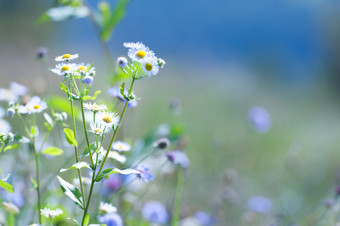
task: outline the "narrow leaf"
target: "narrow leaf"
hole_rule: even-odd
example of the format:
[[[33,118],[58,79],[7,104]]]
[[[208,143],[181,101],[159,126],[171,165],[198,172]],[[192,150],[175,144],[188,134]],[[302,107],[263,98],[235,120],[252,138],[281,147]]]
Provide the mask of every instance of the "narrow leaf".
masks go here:
[[[61,177],[57,176],[58,181],[59,180],[61,187],[63,191],[68,197],[72,199],[75,204],[81,208],[84,209],[83,202],[82,204],[81,197],[81,193],[78,188],[62,179]]]
[[[32,184],[33,187],[36,188],[37,188],[37,183],[34,179],[33,177],[30,177]]]
[[[75,138],[74,132],[71,130],[67,128],[65,128],[64,130],[66,141],[67,139],[68,143],[76,147],[77,147],[77,142]]]
[[[21,146],[18,144],[11,144],[13,145],[9,145],[5,147],[3,151],[5,152],[5,151],[13,149],[17,149]]]
[[[3,181],[3,180],[0,179],[0,187],[3,188],[11,193],[15,192],[14,191],[14,190],[13,186],[8,183]]]
[[[86,162],[79,162],[72,165],[72,166],[66,169],[61,169],[60,172],[64,172],[69,170],[72,169],[77,169],[86,168],[91,169],[90,165]]]
[[[97,92],[96,90],[93,96],[87,96],[83,97],[83,100],[95,100],[97,97],[101,92],[101,90],[97,90]]]
[[[84,219],[84,225],[86,225],[87,226],[89,222],[90,218],[90,217],[89,213],[87,213]]]
[[[51,125],[53,124],[53,119],[48,115],[50,114],[44,113],[43,115],[47,122]]]
[[[67,95],[68,93],[68,87],[62,83],[60,83],[60,87],[62,91],[63,90]]]
[[[109,176],[107,175],[118,173],[126,175],[133,174],[140,174],[140,172],[134,169],[127,169],[121,170],[117,168],[110,168],[106,169],[100,173],[101,174],[97,176],[96,181],[97,182],[101,181],[104,177]]]
[[[42,152],[42,154],[53,156],[58,156],[64,153],[64,151],[56,147],[49,147],[45,149]]]

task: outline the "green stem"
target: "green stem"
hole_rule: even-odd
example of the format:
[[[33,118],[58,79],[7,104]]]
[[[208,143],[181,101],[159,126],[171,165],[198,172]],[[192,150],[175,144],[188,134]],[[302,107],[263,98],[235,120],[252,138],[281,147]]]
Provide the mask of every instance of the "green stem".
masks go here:
[[[81,108],[82,119],[84,131],[85,137],[89,152],[89,154],[92,166],[95,170],[96,166],[95,164],[94,166],[94,163],[92,155],[89,141],[87,131],[85,119],[84,109],[83,105],[83,101],[82,99],[80,100]]]
[[[71,109],[71,113],[73,129],[74,135],[76,139],[76,132],[75,117],[74,112],[73,101],[71,93],[72,93],[71,86],[71,81],[69,81],[69,91],[68,89],[69,94],[69,98]],[[85,206],[85,199],[83,187],[83,183],[82,182],[80,169],[77,169],[79,181],[80,186],[81,190],[82,197],[84,208]],[[78,157],[77,148],[78,147],[74,146],[75,156],[77,164],[79,161]],[[73,79],[73,76],[72,77]]]
[[[15,226],[15,215],[13,213],[9,213],[9,218],[8,225],[11,226]]]
[[[40,187],[40,183],[39,166],[39,153],[37,153],[35,146],[34,140],[33,142],[34,151],[35,157],[36,173],[36,179],[37,187],[36,187],[38,199],[38,208],[39,224],[41,224],[42,223],[41,218],[41,204]]]
[[[112,137],[109,145],[107,151],[100,168],[97,174],[97,177],[95,171],[93,172],[91,184],[90,191],[88,198],[87,204],[84,211],[82,221],[82,226],[84,225],[84,220],[86,216],[91,199],[94,185],[97,178],[100,174],[104,166],[110,150],[111,150],[112,145],[119,128],[125,113],[125,112],[127,108],[128,102],[127,100],[124,107],[118,124],[114,131],[114,133]],[[134,76],[130,86],[130,92],[133,88],[133,86],[135,81],[135,77]]]
[[[54,121],[49,131],[47,131],[44,137],[41,145],[39,149],[38,148],[40,154],[41,150],[42,152],[42,148],[46,141],[50,133],[54,127],[56,123],[56,121]]]
[[[180,215],[181,205],[182,194],[183,186],[183,171],[178,165],[177,172],[177,182],[176,191],[174,208],[173,213],[172,226],[178,226],[179,219]]]

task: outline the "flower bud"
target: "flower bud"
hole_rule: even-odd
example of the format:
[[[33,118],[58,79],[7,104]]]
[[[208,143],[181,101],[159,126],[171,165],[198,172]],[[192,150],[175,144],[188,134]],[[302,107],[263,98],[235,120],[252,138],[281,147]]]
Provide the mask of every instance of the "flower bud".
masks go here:
[[[8,108],[7,111],[7,113],[9,116],[13,116],[15,113],[15,109],[13,108]]]
[[[127,60],[125,57],[119,57],[117,61],[118,65],[121,67],[125,67],[126,66],[128,61]]]
[[[83,82],[87,85],[91,85],[93,82],[93,77],[91,76],[85,76],[83,80]]]
[[[166,149],[170,144],[170,143],[169,139],[164,137],[165,138],[161,138],[159,139],[155,142],[154,143],[154,147],[158,148],[159,149]]]

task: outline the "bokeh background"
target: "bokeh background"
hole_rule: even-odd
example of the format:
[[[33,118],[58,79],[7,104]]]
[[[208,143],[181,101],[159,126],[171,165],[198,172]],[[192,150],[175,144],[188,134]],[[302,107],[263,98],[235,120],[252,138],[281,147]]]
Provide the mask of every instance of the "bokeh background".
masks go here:
[[[128,113],[124,131],[132,139],[136,139],[162,123],[178,124],[185,130],[184,149],[191,161],[191,165],[186,174],[182,216],[188,216],[196,210],[203,210],[217,218],[220,225],[266,225],[270,221],[267,214],[257,214],[249,203],[252,197],[263,197],[271,201],[270,218],[279,221],[284,225],[299,223],[309,225],[327,225],[327,208],[323,205],[324,201],[334,196],[334,190],[339,182],[340,162],[340,107],[339,103],[340,27],[340,2],[333,0],[212,0],[208,1],[196,0],[131,0],[126,16],[118,26],[108,44],[112,55],[116,57],[127,54],[122,44],[127,41],[142,41],[167,62],[165,69],[155,77],[141,80],[136,87],[136,94],[142,98],[138,107]],[[53,1],[33,0],[0,0],[0,87],[7,87],[12,80],[30,87],[31,94],[38,94],[46,89],[41,77],[49,74],[49,91],[60,94],[58,78],[46,69],[54,65],[53,57],[67,52],[79,54],[82,61],[94,63],[97,73],[94,88],[103,90],[103,98],[110,85],[100,43],[87,19],[76,19],[59,22],[49,22],[38,25],[37,20],[51,5]],[[263,133],[256,131],[248,116],[250,108],[259,106],[267,110],[271,120],[269,130]],[[40,45],[49,49],[49,57],[45,63],[36,62],[35,53]],[[180,103],[180,111],[175,116],[168,106],[175,101]],[[95,8],[98,2],[90,0],[90,5]],[[167,192],[165,186],[160,191]]]

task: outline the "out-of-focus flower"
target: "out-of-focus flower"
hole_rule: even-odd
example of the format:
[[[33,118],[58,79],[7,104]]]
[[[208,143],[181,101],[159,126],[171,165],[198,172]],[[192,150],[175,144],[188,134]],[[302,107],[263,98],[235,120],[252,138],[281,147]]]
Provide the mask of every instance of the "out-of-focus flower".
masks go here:
[[[62,214],[64,212],[61,209],[57,208],[56,210],[52,210],[48,208],[43,208],[45,209],[41,209],[41,215],[45,216],[46,218],[50,218],[52,219]]]
[[[11,126],[7,121],[0,119],[0,133],[5,133],[5,134],[11,131]]]
[[[174,150],[176,151],[167,152],[166,155],[169,161],[173,163],[182,167],[183,168],[188,168],[190,164],[190,161],[187,156],[184,152],[179,150]]]
[[[269,114],[266,109],[265,109],[261,107],[253,107],[249,110],[248,115],[248,117],[252,124],[254,129],[258,132],[261,133],[265,133],[270,129],[271,123],[271,119]]]
[[[25,106],[21,105],[19,107],[18,111],[21,115],[22,114],[40,113],[47,108],[47,106],[46,102],[42,101],[39,96],[35,96],[30,99],[30,100]]]
[[[42,226],[40,224],[36,223],[32,224],[28,225],[30,226]]]
[[[119,57],[117,60],[118,65],[121,67],[125,67],[126,66],[128,62],[126,58],[124,57]]]
[[[113,213],[117,211],[117,208],[112,205],[108,203],[100,202],[99,211],[103,213]]]
[[[16,95],[19,96],[23,96],[27,94],[28,90],[26,86],[20,84],[15,82],[11,82],[9,87],[11,91],[12,92]]]
[[[118,152],[114,151],[110,151],[108,155],[108,159],[109,158],[113,159],[121,163],[125,163],[126,161],[126,157],[122,155],[121,156]]]
[[[1,106],[0,108],[0,118],[1,118],[5,115],[5,111]]]
[[[159,67],[157,61],[158,60],[154,57],[147,57],[143,59],[140,62],[142,66],[142,68],[145,74],[149,77],[152,75],[156,75],[159,71]]]
[[[155,56],[153,52],[147,47],[143,44],[138,42],[139,43],[124,43],[123,46],[130,49],[128,51],[128,56],[130,57],[132,61],[135,61],[140,62],[142,59],[150,57],[154,58]]]
[[[113,192],[117,190],[122,186],[123,182],[121,176],[118,174],[111,174],[108,179],[104,180],[103,184],[104,192],[105,193],[109,193]]]
[[[103,123],[106,125],[104,126],[111,127],[112,129],[113,125],[115,127],[117,127],[120,119],[118,115],[116,113],[110,112],[98,112],[100,113],[96,114],[96,122]]]
[[[259,196],[255,196],[253,197],[252,197],[248,200],[247,205],[248,209],[254,212],[258,213],[267,214],[271,211],[272,207],[272,201],[267,198]]]
[[[50,8],[46,13],[46,14],[51,20],[56,21],[61,21],[66,19],[75,17],[76,18],[80,18],[88,16],[90,13],[90,11],[88,7],[82,5],[82,6],[75,7],[69,6],[61,6],[53,8]]]
[[[91,183],[91,178],[89,177],[81,177],[82,183],[88,185],[92,184]],[[80,185],[79,181],[79,177],[77,177],[73,179],[73,183],[78,186]]]
[[[68,61],[73,60],[78,58],[80,56],[77,54],[63,54],[65,55],[57,56],[55,59],[55,61],[60,61],[58,62],[63,61]]]
[[[120,87],[113,87],[109,89],[108,88],[108,93],[113,97],[115,97],[122,101],[124,104],[126,101],[126,99],[121,95],[120,91]],[[135,100],[129,100],[127,107],[127,108],[136,107],[138,105],[138,101],[134,99]],[[128,93],[128,92],[125,88],[124,93],[126,96]]]
[[[7,113],[9,116],[13,116],[15,113],[15,109],[11,107],[7,109]]]
[[[47,48],[43,47],[39,47],[36,51],[36,59],[42,60],[43,59],[47,58],[48,54],[48,52]]]
[[[103,111],[107,110],[107,106],[102,104],[99,105],[95,103],[84,103],[84,109],[85,109],[95,112]]]
[[[142,208],[142,216],[151,223],[160,224],[166,224],[168,220],[168,214],[166,209],[162,203],[155,201],[148,201],[150,202],[146,202]]]
[[[165,138],[160,138],[156,141],[154,143],[154,147],[160,149],[166,149],[170,144],[170,142],[168,138],[164,137]]]
[[[19,208],[15,205],[12,203],[6,202],[2,202],[2,204],[3,208],[9,212],[16,214],[19,214],[20,212]]]
[[[65,63],[60,63],[62,64],[58,64],[54,67],[56,68],[51,68],[50,71],[60,76],[63,76],[73,72],[76,70],[76,66],[75,64]]]
[[[154,180],[154,179],[153,175],[149,172],[149,168],[148,168],[145,166],[140,164],[135,168],[141,173],[138,176],[142,181],[147,182]]]
[[[111,128],[110,127],[106,127],[106,125],[102,123],[91,123],[90,126],[90,131],[88,131],[97,135],[101,135],[100,136],[111,131]]]
[[[67,120],[67,116],[68,117],[66,112],[61,112],[63,113],[55,113],[54,116],[55,117],[57,121],[62,121]]]
[[[98,216],[98,220],[99,222],[107,225],[108,226],[123,226],[123,221],[122,219],[118,214],[114,213],[109,213],[102,216]]]
[[[0,101],[15,102],[20,98],[18,97],[25,95],[27,92],[27,87],[24,86],[20,84],[13,82],[10,83],[10,87],[11,88],[7,89],[0,88]]]
[[[113,149],[120,152],[123,151],[129,151],[131,150],[131,146],[127,143],[120,141],[115,141],[112,146],[112,150]]]
[[[80,72],[78,73],[83,73],[87,75],[91,75],[94,76],[95,74],[95,67],[91,66],[91,64],[87,64],[82,63],[78,64],[77,64],[75,68],[76,68],[76,71]]]
[[[84,81],[82,82],[86,85],[91,85],[93,82],[93,76],[87,75],[89,76],[85,76],[82,81]]]
[[[195,218],[200,225],[204,226],[208,226],[215,225],[216,223],[216,219],[207,213],[202,211],[197,211],[194,215]]]

